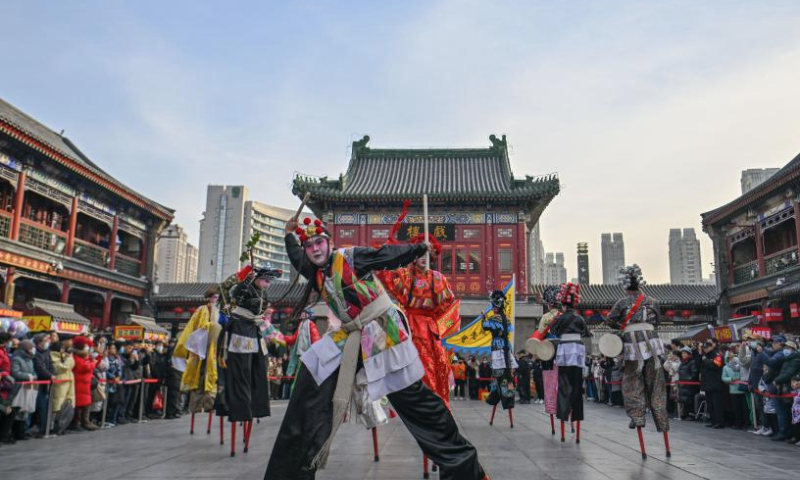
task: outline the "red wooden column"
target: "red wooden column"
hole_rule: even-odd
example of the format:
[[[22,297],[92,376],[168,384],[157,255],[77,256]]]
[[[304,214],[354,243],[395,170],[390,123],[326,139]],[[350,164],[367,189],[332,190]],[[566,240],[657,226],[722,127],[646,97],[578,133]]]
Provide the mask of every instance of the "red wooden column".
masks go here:
[[[106,328],[110,326],[111,316],[111,311],[113,292],[107,291],[106,293],[104,306],[103,309],[102,324],[102,328]]]
[[[119,218],[116,214],[113,219],[112,230],[111,230],[109,246],[109,254],[110,256],[109,269],[114,271],[117,249],[116,245],[117,241]]]
[[[14,287],[15,267],[8,267],[7,271],[6,282],[5,287],[3,291],[3,300],[7,305],[13,309],[13,305],[14,301],[13,297],[14,295]]]
[[[759,276],[765,276],[765,263],[764,259],[763,238],[760,221],[757,220],[755,226],[756,239],[757,256],[759,271]]]
[[[77,225],[78,203],[78,197],[74,196],[72,200],[71,212],[70,216],[68,234],[65,251],[65,255],[70,257],[73,255],[74,247]]]
[[[483,254],[484,268],[482,269],[483,283],[482,287],[489,291],[498,288],[497,282],[499,272],[495,260],[495,240],[496,234],[493,221],[491,223],[487,221],[484,213],[483,236]],[[491,216],[494,214],[490,211],[487,213]]]
[[[12,240],[18,240],[19,233],[19,229],[23,207],[25,187],[27,175],[27,166],[19,173],[17,187],[15,192],[14,205],[12,215],[12,219],[9,238]]]
[[[62,291],[60,301],[62,303],[68,303],[69,294],[70,290],[70,284],[69,280],[63,280],[62,285]]]
[[[527,256],[526,254],[528,245],[526,241],[526,234],[525,230],[526,226],[522,218],[518,218],[516,225],[516,248],[512,250],[517,271],[516,276],[516,283],[515,287],[517,295],[526,295],[528,288],[527,268],[526,267]],[[519,213],[520,217],[523,215]]]

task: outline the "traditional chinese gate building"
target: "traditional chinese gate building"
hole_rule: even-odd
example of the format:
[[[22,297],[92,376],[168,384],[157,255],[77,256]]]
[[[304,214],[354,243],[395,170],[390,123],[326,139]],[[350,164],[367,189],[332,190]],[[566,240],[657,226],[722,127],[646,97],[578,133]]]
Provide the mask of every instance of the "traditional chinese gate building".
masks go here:
[[[369,136],[353,143],[348,169],[336,179],[295,176],[292,190],[300,199],[310,192],[309,208],[327,223],[338,246],[383,244],[405,201],[410,200],[413,204],[398,237],[403,241],[423,231],[422,195],[428,193],[430,231],[443,244],[443,252],[436,268],[446,274],[457,294],[463,298],[486,298],[488,292],[505,284],[516,274],[519,295],[524,297],[528,294],[527,250],[529,233],[546,207],[559,192],[559,180],[555,174],[539,177],[516,178],[512,172],[505,136],[501,139],[491,135],[491,147],[463,149],[376,149],[368,146]]]

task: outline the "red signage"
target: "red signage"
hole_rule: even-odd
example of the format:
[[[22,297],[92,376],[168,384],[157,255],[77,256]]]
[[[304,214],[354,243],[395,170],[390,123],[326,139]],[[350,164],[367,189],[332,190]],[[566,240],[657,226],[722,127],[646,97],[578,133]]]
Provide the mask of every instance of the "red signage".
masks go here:
[[[780,308],[769,308],[764,311],[764,318],[766,322],[774,322],[783,321],[783,310]]]
[[[790,306],[790,314],[791,318],[799,318],[800,316],[800,305],[797,303],[791,303]]]
[[[724,343],[729,343],[733,341],[733,334],[732,330],[730,326],[724,326],[720,327],[715,327],[715,336],[718,341]]]
[[[772,338],[772,332],[770,328],[768,327],[751,327],[750,329],[752,334],[755,335],[761,336],[763,338],[768,340]]]

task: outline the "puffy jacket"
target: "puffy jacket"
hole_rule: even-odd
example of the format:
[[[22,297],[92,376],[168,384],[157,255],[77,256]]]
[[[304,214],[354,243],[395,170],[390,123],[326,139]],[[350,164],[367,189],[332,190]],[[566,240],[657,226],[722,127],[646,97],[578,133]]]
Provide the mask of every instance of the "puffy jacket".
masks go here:
[[[718,391],[722,390],[722,372],[723,362],[722,355],[715,349],[710,352],[703,355],[700,367],[700,389],[707,392]]]
[[[748,380],[748,384],[751,390],[756,390],[763,375],[763,366],[769,358],[769,355],[763,350],[759,353],[753,353],[752,359],[749,367],[750,369]]]
[[[788,384],[793,376],[800,373],[800,352],[796,351],[787,357],[785,357],[779,373],[773,382],[776,384]]]
[[[732,395],[738,395],[744,393],[738,388],[739,384],[731,384],[731,382],[739,381],[741,378],[741,371],[735,371],[730,362],[723,367],[722,376],[722,382],[729,385],[729,393]]]
[[[37,380],[36,373],[34,368],[33,355],[30,354],[20,349],[15,352],[11,361],[11,374],[17,382]]]
[[[699,379],[699,360],[693,356],[686,360],[682,360],[678,369],[679,382],[697,382]],[[679,385],[678,394],[678,401],[682,403],[688,403],[693,402],[694,396],[699,390],[699,386],[695,385]]]
[[[89,357],[83,357],[76,353],[73,355],[75,364],[73,372],[75,383],[75,407],[79,408],[88,406],[92,404],[91,395],[91,383],[96,363]]]
[[[54,412],[60,411],[64,402],[68,400],[75,406],[75,392],[73,370],[75,364],[73,355],[69,354],[63,354],[59,352],[51,351],[51,358],[54,369],[56,373],[56,380],[63,381],[54,385],[52,392],[52,403]]]

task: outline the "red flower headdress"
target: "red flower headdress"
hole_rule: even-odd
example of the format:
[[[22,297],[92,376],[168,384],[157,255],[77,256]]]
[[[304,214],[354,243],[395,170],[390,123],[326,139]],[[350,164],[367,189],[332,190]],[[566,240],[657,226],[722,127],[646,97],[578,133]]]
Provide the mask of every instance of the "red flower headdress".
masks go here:
[[[557,299],[560,303],[572,306],[577,305],[580,301],[580,286],[569,282],[561,285],[559,293]]]
[[[441,253],[442,249],[442,245],[433,235],[429,233],[428,236],[428,242],[432,245],[433,249],[433,254],[438,257]],[[422,232],[413,237],[410,241],[411,244],[417,244],[425,242],[425,236]]]
[[[316,219],[312,222],[310,218],[307,217],[303,219],[303,225],[296,228],[295,231],[299,238],[301,243],[305,243],[310,238],[317,236],[324,236],[330,238],[320,219]]]

